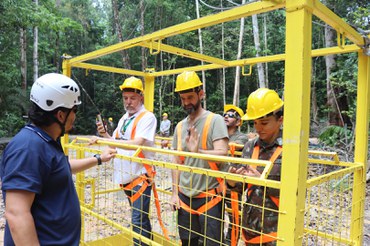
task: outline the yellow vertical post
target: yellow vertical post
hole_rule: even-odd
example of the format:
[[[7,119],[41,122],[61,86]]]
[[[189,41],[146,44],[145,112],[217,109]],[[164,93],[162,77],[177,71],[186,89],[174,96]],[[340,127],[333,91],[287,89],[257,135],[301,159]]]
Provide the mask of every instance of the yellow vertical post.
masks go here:
[[[67,59],[63,59],[62,66],[62,68],[63,74],[69,77],[71,77],[71,66],[69,64],[69,60]],[[69,136],[70,135],[66,134],[65,135],[61,137],[61,142],[63,149],[64,153],[67,155],[68,150],[65,147],[65,145],[69,143]]]
[[[356,123],[355,138],[355,144],[354,163],[361,163],[363,166],[362,170],[359,170],[354,173],[352,202],[351,227],[351,239],[358,245],[363,245],[363,223],[366,181],[366,170],[368,146],[368,140],[370,105],[370,58],[361,51],[358,54],[358,72],[357,95]]]
[[[154,88],[155,90],[154,81],[154,76],[146,75],[148,76],[144,76],[144,85],[145,83],[144,92],[144,105],[146,109],[152,112],[153,112],[154,106]]]
[[[302,239],[304,224],[304,215],[308,154],[310,103],[311,65],[312,11],[312,0],[286,0],[286,57],[285,62],[284,113],[283,148],[281,186],[279,214],[278,235],[283,241],[278,241],[278,245],[302,245]]]

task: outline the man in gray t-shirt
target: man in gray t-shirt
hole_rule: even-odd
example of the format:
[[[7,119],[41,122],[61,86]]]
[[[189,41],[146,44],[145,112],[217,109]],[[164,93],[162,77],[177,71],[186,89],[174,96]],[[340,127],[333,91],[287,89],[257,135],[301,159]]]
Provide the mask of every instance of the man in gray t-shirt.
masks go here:
[[[216,178],[190,172],[182,172],[174,170],[172,173],[173,189],[171,200],[173,210],[178,210],[178,217],[179,233],[182,245],[198,245],[199,239],[203,239],[205,245],[221,245],[223,241],[223,221],[224,207],[222,190],[222,186]],[[201,101],[204,97],[204,92],[201,87],[202,83],[195,72],[184,72],[176,78],[176,87],[175,92],[179,93],[183,109],[187,112],[188,116],[176,126],[172,145],[174,149],[190,152],[218,155],[227,155],[228,145],[228,136],[227,129],[222,117],[202,108]],[[192,157],[175,157],[176,163],[199,168],[227,171],[228,167],[224,164],[212,162]],[[213,206],[210,205],[209,201],[213,201]],[[203,205],[206,209],[202,210]]]

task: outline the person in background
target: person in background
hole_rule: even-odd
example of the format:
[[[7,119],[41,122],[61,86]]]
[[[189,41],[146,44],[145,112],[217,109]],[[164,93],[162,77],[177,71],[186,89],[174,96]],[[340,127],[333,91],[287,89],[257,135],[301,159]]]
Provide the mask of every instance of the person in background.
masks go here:
[[[229,145],[233,144],[244,145],[248,140],[248,136],[245,134],[239,131],[239,129],[244,121],[240,118],[244,116],[243,110],[233,105],[229,104],[224,106],[224,113],[223,115],[225,123],[227,127],[229,138]],[[237,147],[235,148],[240,150],[244,147]]]
[[[199,241],[203,239],[204,245],[210,246],[217,245],[223,245],[223,226],[224,204],[223,200],[224,182],[215,178],[189,172],[181,172],[173,169],[172,174],[172,180],[173,184],[171,202],[173,210],[177,210],[179,235],[183,246],[188,245],[198,245]],[[228,136],[226,126],[222,117],[204,109],[201,104],[201,102],[205,96],[202,87],[202,83],[196,73],[186,71],[177,76],[175,92],[178,92],[180,97],[182,106],[188,115],[185,119],[178,123],[175,129],[172,145],[174,149],[188,152],[209,154],[226,156],[228,151]],[[224,171],[228,171],[228,166],[224,163],[217,163],[191,157],[181,157],[175,156],[175,163],[182,164],[187,166],[203,168]]]
[[[132,76],[124,80],[123,84],[119,87],[122,92],[123,104],[126,112],[119,121],[116,128],[113,132],[112,137],[105,129],[101,122],[97,122],[97,129],[100,135],[106,138],[114,139],[116,142],[121,143],[154,147],[157,121],[153,113],[148,111],[144,106],[144,91],[142,81],[137,78]],[[116,158],[114,161],[114,182],[119,185],[124,191],[132,209],[132,214],[131,219],[133,231],[150,239],[152,229],[149,217],[149,212],[154,171],[151,166],[146,165],[128,160],[121,160]],[[136,152],[133,150],[126,150],[118,147],[118,153],[127,156],[131,156]],[[143,151],[141,156],[151,160],[154,156],[154,152]],[[146,245],[138,240],[134,238],[134,245]],[[91,143],[97,140],[94,138]]]
[[[109,135],[112,135],[115,128],[115,123],[114,125],[113,118],[111,117],[108,118],[107,130]]]
[[[246,114],[241,118],[244,120],[253,120],[255,129],[258,135],[258,137],[248,142],[243,149],[242,154],[242,158],[247,158],[272,161],[273,166],[267,178],[270,179],[280,181],[281,170],[282,146],[282,138],[283,110],[283,102],[275,91],[265,88],[260,88],[250,94],[248,98]],[[252,185],[248,185],[246,196],[246,202],[243,209],[242,222],[243,229],[242,232],[243,239],[247,245],[266,245],[264,246],[276,245],[276,236],[278,221],[279,197],[279,190],[262,186]],[[237,167],[231,167],[229,172],[236,173],[248,176],[259,177],[264,170],[263,166],[255,167],[241,165]],[[229,188],[237,191],[243,193],[245,184],[237,183],[228,181]]]
[[[101,164],[108,161],[115,156],[116,149],[106,148],[100,155],[77,160],[68,160],[63,151],[59,138],[72,129],[76,116],[77,109],[80,104],[80,89],[72,79],[60,74],[52,73],[42,76],[34,82],[30,94],[31,106],[28,113],[30,123],[20,130],[7,146],[3,153],[0,169],[3,196],[5,205],[5,214],[6,222],[4,238],[4,245],[79,245],[81,225],[81,217],[80,206],[72,176],[73,174]]]
[[[223,115],[225,123],[227,127],[229,138],[229,148],[232,156],[234,156],[234,151],[243,149],[244,145],[248,140],[248,136],[245,134],[239,131],[239,129],[243,122],[241,118],[244,114],[243,110],[236,106],[229,104],[224,105],[224,113]],[[237,203],[237,206],[234,205],[234,209],[238,209],[240,212],[241,206],[240,207],[242,195],[236,191],[235,194],[236,197],[232,197],[230,189],[226,189],[226,196],[225,203],[229,209],[233,209],[232,203],[232,199],[236,199],[233,202]],[[226,243],[231,246],[232,233],[236,233],[233,240],[238,241],[238,237],[237,233],[232,231],[234,225],[234,231],[237,224],[237,222],[234,217],[232,212],[228,212],[231,224],[229,225],[228,230],[226,237]],[[236,146],[237,145],[242,145],[242,147]]]
[[[162,119],[160,126],[160,136],[163,137],[168,137],[170,136],[170,132],[171,122],[172,121],[168,120],[168,114],[163,112]],[[168,140],[164,139],[162,140],[161,141],[161,148],[169,147],[168,146]]]

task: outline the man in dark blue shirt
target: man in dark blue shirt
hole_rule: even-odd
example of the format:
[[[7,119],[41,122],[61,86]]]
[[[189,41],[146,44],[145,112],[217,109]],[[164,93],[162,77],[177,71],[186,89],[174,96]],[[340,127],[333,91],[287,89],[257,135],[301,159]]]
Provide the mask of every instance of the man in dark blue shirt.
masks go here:
[[[43,76],[36,80],[32,87],[30,97],[32,105],[29,111],[29,116],[31,123],[24,127],[12,140],[4,151],[0,167],[0,171],[5,208],[6,225],[4,239],[4,245],[79,245],[81,224],[80,206],[72,178],[72,173],[82,171],[110,160],[116,153],[115,149],[108,148],[104,150],[102,154],[93,157],[77,160],[69,160],[64,154],[59,138],[71,129],[76,117],[77,106],[81,104],[80,97],[80,91],[76,83],[71,79],[63,75],[51,73]]]

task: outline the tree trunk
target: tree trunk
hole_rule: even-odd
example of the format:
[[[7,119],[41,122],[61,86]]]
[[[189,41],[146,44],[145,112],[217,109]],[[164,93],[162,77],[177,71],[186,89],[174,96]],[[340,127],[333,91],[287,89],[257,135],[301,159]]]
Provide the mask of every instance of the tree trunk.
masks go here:
[[[203,104],[203,108],[206,109],[206,96],[207,96],[206,91],[206,82],[205,73],[206,72],[202,71],[202,78],[204,94],[206,95],[204,98]],[[198,29],[198,36],[199,40],[200,54],[204,54],[203,53],[202,36],[201,29]],[[195,0],[196,6],[196,11],[197,19],[201,18],[200,17],[199,6],[199,1],[197,0]],[[204,65],[204,63],[205,62],[201,61],[201,65]]]
[[[117,35],[119,42],[123,42],[122,28],[121,27],[119,20],[119,13],[118,9],[117,0],[112,0],[113,15],[114,19],[114,24]],[[131,69],[129,55],[128,57],[127,51],[124,50],[120,52],[122,57],[122,60],[124,68],[129,69]]]
[[[343,127],[344,123],[341,114],[338,108],[338,104],[337,104],[335,92],[331,82],[331,73],[336,67],[336,55],[328,55],[325,57],[326,71],[327,96],[327,106],[329,110],[328,113],[328,120],[330,125],[342,125]],[[330,26],[326,25],[325,28],[325,41],[326,47],[331,47],[335,46],[335,42],[334,41],[336,37],[335,32]]]
[[[317,118],[318,112],[317,98],[316,89],[316,68],[315,63],[313,60],[312,72],[312,76],[311,93],[312,117],[312,121],[318,124]]]
[[[255,47],[256,53],[256,57],[259,57],[260,55],[260,44],[259,31],[257,15],[252,15],[252,19],[253,33]],[[266,86],[264,73],[263,64],[259,63],[257,64],[258,76],[259,84],[259,88],[265,88]]]
[[[237,66],[236,69],[235,79],[234,88],[233,105],[238,106],[239,106],[240,87],[240,66]],[[240,20],[240,30],[239,37],[238,50],[236,59],[239,60],[241,57],[243,41],[244,27],[245,20],[246,19],[242,18]],[[245,0],[243,0],[241,4],[245,4]]]
[[[225,85],[226,77],[226,69],[224,68],[222,68],[222,72],[221,87],[223,95],[223,105],[227,104],[226,103],[226,83]],[[225,57],[225,52],[224,45],[225,47],[224,32],[224,23],[222,23],[221,26],[221,39],[222,45],[221,43],[222,54],[222,58],[224,61]],[[220,3],[221,9],[223,9],[223,0],[221,0]]]
[[[145,32],[144,27],[144,6],[143,1],[145,0],[141,0],[140,3],[140,16],[141,32],[141,36],[144,36]],[[145,70],[147,66],[146,62],[145,47],[142,47],[141,50],[141,55],[142,71],[144,71]]]
[[[264,47],[266,52],[268,50],[267,37],[267,26],[266,15],[264,15],[264,44],[265,46]],[[269,87],[268,70],[268,62],[266,62],[265,65],[265,84],[267,88]],[[265,56],[267,55],[265,52]]]
[[[38,64],[39,66],[38,57],[38,28],[36,25],[33,29],[34,40],[33,45],[33,81],[35,81],[38,77]],[[38,0],[34,0],[36,6],[38,6]]]
[[[22,90],[26,91],[27,85],[27,59],[26,55],[27,49],[26,30],[27,29],[21,28],[20,29],[20,54],[21,54],[20,58],[21,76],[21,86]]]

